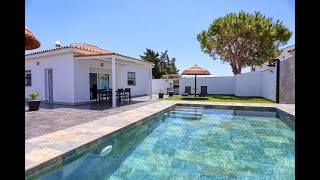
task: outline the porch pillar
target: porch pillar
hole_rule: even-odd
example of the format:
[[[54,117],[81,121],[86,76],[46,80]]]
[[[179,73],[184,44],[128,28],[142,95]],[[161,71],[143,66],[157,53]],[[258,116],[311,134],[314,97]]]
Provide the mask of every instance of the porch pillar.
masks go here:
[[[150,100],[152,100],[152,66],[149,70],[149,86]]]
[[[112,57],[112,107],[116,107],[116,70],[115,61],[115,57]]]

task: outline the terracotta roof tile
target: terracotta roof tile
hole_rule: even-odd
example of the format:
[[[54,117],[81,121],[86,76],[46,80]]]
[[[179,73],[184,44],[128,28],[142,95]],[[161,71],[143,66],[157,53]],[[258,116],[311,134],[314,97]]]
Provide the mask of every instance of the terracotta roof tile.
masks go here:
[[[153,64],[153,63],[143,60],[135,58],[121,54],[105,49],[92,45],[85,43],[73,43],[68,46],[64,46],[48,49],[36,52],[31,53],[24,55],[26,56],[43,53],[44,52],[52,51],[62,49],[71,48],[83,50],[90,52],[92,53],[85,53],[80,55],[74,55],[77,57],[95,56],[100,55],[116,55],[132,59],[141,61],[146,62]],[[94,54],[92,54],[93,51]]]
[[[70,45],[71,47],[76,48],[83,50],[94,52],[99,54],[103,54],[112,53],[112,51],[107,50],[96,46],[84,43],[74,43]]]

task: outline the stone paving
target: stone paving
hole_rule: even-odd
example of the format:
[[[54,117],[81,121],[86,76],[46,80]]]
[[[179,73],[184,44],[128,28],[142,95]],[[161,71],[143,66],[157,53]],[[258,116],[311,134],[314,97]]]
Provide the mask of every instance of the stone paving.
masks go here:
[[[46,134],[63,129],[67,128],[98,119],[115,114],[156,102],[158,99],[156,95],[154,95],[151,102],[149,96],[145,96],[132,98],[132,103],[125,103],[116,108],[111,108],[111,106],[107,104],[90,104],[73,106],[67,105],[62,105],[42,103],[40,109],[37,111],[28,111],[28,107],[26,105],[25,120],[25,140]],[[47,123],[50,122],[50,124]]]
[[[61,160],[62,156],[75,150],[80,147],[96,140],[131,124],[139,121],[160,111],[179,103],[184,104],[196,104],[240,106],[250,106],[271,107],[275,107],[294,115],[295,106],[293,105],[276,104],[254,103],[237,103],[203,102],[169,101],[162,100],[164,101],[151,101],[144,103],[146,104],[138,103],[142,106],[137,107],[127,106],[130,110],[119,112],[115,112],[111,113],[106,117],[96,120],[97,116],[87,116],[90,117],[96,117],[95,119],[87,120],[87,123],[76,123],[72,122],[63,127],[60,126],[62,130],[57,131],[27,140],[25,142],[25,165],[26,175],[36,170],[39,165],[44,167]],[[92,110],[85,111],[82,109],[77,111],[73,108],[62,111],[61,114],[62,115],[71,111],[71,118],[76,118],[76,115],[81,111],[84,111],[82,116],[86,114],[92,114]],[[51,119],[42,118],[40,121],[45,121],[41,126],[48,125],[48,123],[52,124]],[[47,113],[51,111],[58,110],[60,109],[50,109]],[[29,121],[35,119],[30,117]],[[59,116],[55,116],[55,118],[59,118]],[[65,127],[69,125],[69,129]],[[46,115],[46,112],[42,113]],[[63,122],[63,120],[59,122]]]

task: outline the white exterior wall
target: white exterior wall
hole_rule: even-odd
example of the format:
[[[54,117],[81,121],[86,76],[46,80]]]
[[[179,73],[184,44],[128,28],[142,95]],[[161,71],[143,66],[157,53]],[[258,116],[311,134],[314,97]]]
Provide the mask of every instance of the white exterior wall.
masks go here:
[[[152,93],[154,94],[158,94],[160,90],[163,90],[165,94],[169,94],[167,92],[167,88],[170,88],[170,81],[173,81],[173,79],[152,79]]]
[[[234,81],[235,81],[233,76],[229,76],[227,77],[197,77],[197,94],[201,93],[200,92],[201,86],[207,86],[207,93],[210,94],[234,94],[234,89],[235,84]],[[185,86],[191,86],[191,92],[193,95],[194,91],[194,85],[195,80],[193,76],[192,78],[180,78],[179,81],[179,94],[183,94],[185,90]]]
[[[235,77],[235,95],[238,96],[262,96],[262,85],[261,72],[248,72],[250,73],[237,74]]]
[[[73,53],[67,53],[63,54],[58,54],[54,56],[45,56],[37,58],[25,60],[25,70],[31,70],[31,87],[25,86],[25,94],[32,92],[38,92],[43,94],[37,98],[45,101],[45,68],[52,68],[53,76],[53,101],[64,102],[69,102],[74,103],[74,74],[73,57]],[[39,65],[35,64],[39,61]],[[26,99],[30,97],[26,95]]]
[[[276,101],[276,69],[275,67],[272,71],[266,70],[268,71],[263,71],[261,75],[262,75],[262,97],[275,101]]]
[[[109,87],[112,88],[111,80],[112,78],[111,63],[107,62],[103,62],[104,66],[101,66],[101,62],[100,61],[82,60],[76,60],[74,61],[75,69],[75,73],[74,77],[75,77],[74,81],[75,93],[75,101],[76,103],[81,102],[85,102],[90,100],[90,75],[88,74],[92,73],[109,74]]]
[[[53,102],[76,103],[90,101],[90,91],[89,74],[90,72],[94,73],[109,74],[109,85],[112,89],[112,75],[111,62],[92,60],[75,60],[72,52],[50,52],[50,53],[38,55],[34,55],[34,58],[25,60],[25,70],[31,70],[31,86],[25,86],[25,93],[27,94],[31,92],[38,92],[43,94],[37,98],[45,101],[45,68],[52,68],[53,74]],[[139,65],[124,65],[116,64],[116,89],[121,88],[131,88],[131,95],[136,96],[149,94],[149,87],[150,83],[149,79],[150,67]],[[136,72],[136,85],[132,86],[127,85],[127,72]],[[102,62],[105,66],[100,66]],[[39,65],[35,64],[39,61]],[[30,97],[26,95],[26,99]]]
[[[149,82],[150,84],[149,75],[149,67],[137,66],[121,66],[118,68],[120,69],[116,71],[116,77],[117,89],[120,88],[131,88],[131,95],[134,96],[138,96],[150,94],[149,89]],[[128,85],[127,77],[127,73],[130,72],[135,72],[136,80],[136,85]],[[118,65],[116,64],[116,67],[120,65]]]
[[[89,73],[109,74],[109,88],[113,88],[112,85],[112,69],[111,62],[94,61],[86,60],[75,60],[75,90],[75,102],[84,102],[90,100],[90,94]],[[131,96],[137,96],[149,94],[149,68],[141,66],[129,66],[121,65],[116,63],[116,89],[121,88],[131,88]],[[127,85],[127,72],[136,72],[136,85]],[[101,66],[101,64],[102,63],[105,65]]]

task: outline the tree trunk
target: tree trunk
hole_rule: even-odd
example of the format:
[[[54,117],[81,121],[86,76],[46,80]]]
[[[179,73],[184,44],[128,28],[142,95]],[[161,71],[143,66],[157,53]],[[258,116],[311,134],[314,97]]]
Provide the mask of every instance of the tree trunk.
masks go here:
[[[237,65],[234,65],[230,64],[230,65],[232,69],[232,71],[234,75],[241,74],[241,69],[243,68],[239,67],[241,68],[237,67],[235,66]]]

